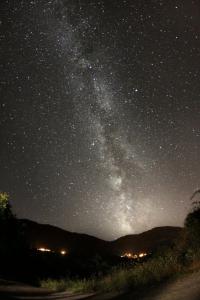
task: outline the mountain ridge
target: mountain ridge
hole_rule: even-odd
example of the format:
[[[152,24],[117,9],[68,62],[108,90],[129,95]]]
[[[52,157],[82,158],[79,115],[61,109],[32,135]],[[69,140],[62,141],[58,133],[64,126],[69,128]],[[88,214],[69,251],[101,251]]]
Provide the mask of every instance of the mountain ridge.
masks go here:
[[[104,255],[115,255],[120,256],[127,252],[137,253],[142,252],[152,252],[160,246],[165,246],[173,244],[175,240],[179,238],[184,229],[176,226],[168,226],[156,227],[141,233],[123,236],[111,241],[107,241],[87,234],[68,231],[53,225],[47,224],[41,224],[31,220],[25,219],[21,219],[20,221],[26,229],[29,245],[33,248],[39,248],[44,247],[56,251],[66,250],[68,253],[81,256],[88,256],[97,254]]]

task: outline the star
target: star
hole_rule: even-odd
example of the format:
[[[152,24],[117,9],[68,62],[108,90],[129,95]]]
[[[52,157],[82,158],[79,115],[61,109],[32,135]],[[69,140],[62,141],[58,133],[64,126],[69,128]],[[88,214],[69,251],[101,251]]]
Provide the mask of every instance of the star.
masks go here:
[[[82,232],[106,239],[112,239],[127,234],[138,233],[157,226],[168,225],[182,226],[189,207],[189,197],[199,185],[199,161],[200,143],[199,139],[200,101],[199,69],[200,61],[200,42],[199,35],[200,21],[196,2],[183,0],[180,5],[162,1],[147,1],[144,8],[138,1],[122,1],[28,1],[6,1],[2,2],[1,43],[3,51],[1,84],[2,88],[1,110],[0,153],[1,163],[0,174],[1,190],[12,195],[13,208],[19,218],[26,218],[55,225],[70,231]]]

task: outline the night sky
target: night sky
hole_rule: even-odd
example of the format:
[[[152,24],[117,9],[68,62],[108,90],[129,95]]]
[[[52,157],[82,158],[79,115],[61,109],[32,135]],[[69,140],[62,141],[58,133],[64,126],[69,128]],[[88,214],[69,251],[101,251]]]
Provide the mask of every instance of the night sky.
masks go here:
[[[0,4],[1,18],[0,26],[1,54],[0,145],[0,190],[9,192],[14,212],[21,218],[27,218],[43,223],[48,223],[72,231],[88,233],[106,239],[113,239],[126,234],[141,232],[156,226],[171,225],[182,225],[190,205],[189,198],[195,189],[200,188],[200,2],[196,0],[165,1],[157,0],[28,0],[9,1],[2,0]]]

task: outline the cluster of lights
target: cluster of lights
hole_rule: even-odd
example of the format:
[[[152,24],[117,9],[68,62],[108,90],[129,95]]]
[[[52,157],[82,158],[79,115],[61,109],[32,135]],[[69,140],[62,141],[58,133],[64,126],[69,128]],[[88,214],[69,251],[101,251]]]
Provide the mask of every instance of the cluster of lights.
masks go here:
[[[50,249],[41,247],[42,248],[37,248],[38,251],[45,252],[55,252]],[[66,250],[61,250],[59,253],[62,255],[66,255],[67,251],[66,253]]]
[[[43,252],[51,252],[51,250],[47,248],[39,248],[36,250]]]
[[[126,257],[124,258],[135,259],[142,258],[148,255],[146,254],[148,253],[141,253],[137,254],[129,253],[123,253],[125,254],[121,255],[122,258]]]
[[[137,254],[135,254],[128,252],[126,254],[125,252],[122,256],[121,254],[121,258],[125,258],[134,259],[142,258],[148,255],[146,254],[148,253],[142,253],[144,252]],[[42,248],[38,248],[37,250],[43,252],[55,252],[51,250],[50,249],[41,247]],[[61,250],[59,253],[62,255],[66,255],[67,251],[66,253],[66,250]]]

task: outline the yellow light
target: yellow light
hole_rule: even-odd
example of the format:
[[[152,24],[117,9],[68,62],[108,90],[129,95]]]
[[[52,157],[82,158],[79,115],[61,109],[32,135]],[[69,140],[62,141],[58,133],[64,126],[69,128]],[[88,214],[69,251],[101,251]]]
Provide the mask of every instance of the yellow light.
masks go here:
[[[124,253],[124,254],[120,256],[122,257],[133,258],[133,254],[131,253]]]
[[[137,254],[129,253],[123,253],[125,254],[121,255],[122,258],[125,257],[132,259],[135,259],[144,257],[148,254],[146,253],[141,253]]]
[[[51,252],[51,250],[47,248],[39,248],[36,250],[43,252]]]
[[[148,254],[144,253],[140,253],[139,256],[141,258],[146,256]]]
[[[60,251],[61,255],[66,255],[66,251],[64,250],[62,250]]]

